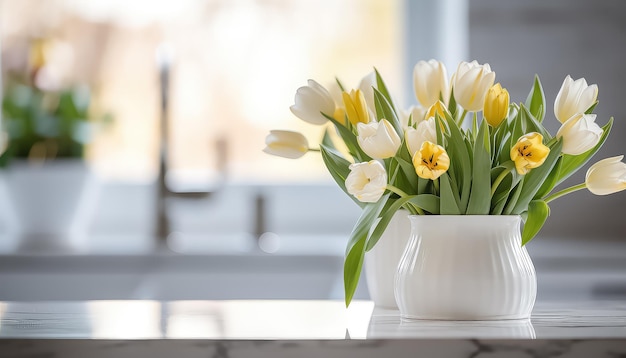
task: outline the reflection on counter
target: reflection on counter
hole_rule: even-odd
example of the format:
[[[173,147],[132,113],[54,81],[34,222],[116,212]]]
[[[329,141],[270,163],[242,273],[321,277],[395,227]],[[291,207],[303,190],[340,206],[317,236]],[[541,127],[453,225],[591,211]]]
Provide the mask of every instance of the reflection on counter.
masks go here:
[[[145,300],[141,301],[16,302],[0,302],[0,340],[10,338],[116,339],[125,340],[150,339],[297,340],[429,339],[433,338],[470,339],[576,339],[611,338],[626,339],[626,303],[615,301],[583,301],[537,302],[531,320],[468,321],[401,320],[398,310],[376,308],[371,301],[355,301],[346,309],[343,301],[323,300],[241,300],[219,301],[184,301],[162,302]]]

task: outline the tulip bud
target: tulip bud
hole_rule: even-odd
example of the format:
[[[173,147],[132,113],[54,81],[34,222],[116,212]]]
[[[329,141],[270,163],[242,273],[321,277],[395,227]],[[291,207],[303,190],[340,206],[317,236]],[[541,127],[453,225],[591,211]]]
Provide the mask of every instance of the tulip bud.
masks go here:
[[[358,133],[357,140],[362,150],[370,157],[376,159],[385,159],[394,156],[398,150],[401,144],[401,139],[389,121],[382,119],[378,122],[372,122],[368,124],[360,123],[357,124],[357,131]]]
[[[419,151],[423,143],[427,141],[429,142],[436,143],[437,142],[436,125],[435,118],[432,117],[427,120],[419,122],[416,128],[409,127],[405,132],[405,139],[412,158],[418,150]]]
[[[387,183],[387,174],[385,169],[381,163],[375,160],[371,160],[373,161],[352,164],[349,166],[350,172],[346,179],[345,184],[347,192],[357,198],[359,201],[373,203],[378,201],[385,192]]]
[[[441,99],[447,102],[449,94],[449,88],[446,69],[444,64],[442,62],[434,60],[420,61],[415,65],[413,73],[414,89],[416,96],[421,105],[427,108],[431,106]]]
[[[333,116],[335,111],[335,103],[330,94],[326,89],[314,80],[308,80],[308,86],[299,87],[296,93],[294,103],[290,108],[291,112],[297,117],[311,124],[320,125],[327,123],[327,118],[322,113],[329,116]]]
[[[358,89],[357,90],[353,90],[349,93],[345,92],[342,93],[342,96],[346,112],[348,119],[353,125],[357,125],[357,123],[369,123],[369,111],[362,91]]]
[[[450,159],[447,153],[443,147],[431,142],[427,141],[422,144],[422,145],[419,151],[416,152],[412,160],[417,174],[420,178],[434,180],[443,174],[448,170],[450,163]]]
[[[510,153],[511,160],[515,161],[515,166],[518,174],[523,175],[527,174],[532,168],[536,168],[542,165],[546,159],[550,151],[550,149],[542,143],[544,137],[540,134],[535,132],[531,132],[519,138],[516,144],[511,148]]]
[[[406,111],[400,111],[400,118],[402,127],[406,129],[412,126],[416,123],[422,122],[425,118],[426,110],[424,107],[418,105],[416,106],[412,106]],[[409,122],[409,118],[412,120]]]
[[[578,113],[573,116],[564,123],[558,131],[556,135],[557,138],[563,138],[563,143],[562,152],[571,155],[579,155],[593,148],[600,140],[603,133],[602,128],[595,123],[596,115],[594,114],[585,115],[581,113]]]
[[[601,160],[596,163],[589,168],[586,174],[585,183],[589,191],[596,195],[606,195],[618,192],[626,189],[626,164],[620,161],[625,157],[622,155]]]
[[[495,80],[495,72],[492,72],[489,64],[479,65],[476,60],[470,63],[462,62],[458,66],[457,71],[453,76],[453,86],[454,96],[458,104],[466,110],[474,112],[482,110],[487,92],[493,84]]]
[[[436,103],[431,106],[425,116],[425,118],[429,118],[433,117],[437,114],[441,117],[439,118],[445,119],[446,117],[445,112],[446,114],[446,109],[444,104],[440,101],[437,101]]]
[[[588,85],[585,79],[581,78],[575,81],[568,75],[565,79],[557,95],[554,106],[554,112],[557,119],[562,123],[564,123],[574,115],[578,113],[584,113],[596,102],[598,94],[598,88],[596,84]]]
[[[487,93],[484,104],[483,114],[485,119],[489,125],[495,128],[499,126],[503,119],[508,115],[509,103],[509,92],[501,87],[500,83],[498,83],[491,87]]]
[[[308,152],[309,148],[307,139],[300,133],[291,131],[276,130],[272,130],[266,138],[266,147],[262,150],[266,153],[291,159],[296,159],[301,157]]]

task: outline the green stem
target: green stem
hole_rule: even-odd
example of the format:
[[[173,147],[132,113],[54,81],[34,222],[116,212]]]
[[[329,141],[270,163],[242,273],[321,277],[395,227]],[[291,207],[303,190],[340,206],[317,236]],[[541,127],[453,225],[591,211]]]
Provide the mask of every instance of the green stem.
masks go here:
[[[459,117],[458,122],[458,127],[461,128],[465,119],[466,115],[467,115],[468,111],[464,109],[461,116]]]
[[[409,195],[400,189],[390,184],[387,184],[386,188],[390,191],[398,195],[402,198],[405,198],[409,196]],[[422,209],[415,205],[410,202],[406,204],[409,205],[405,208],[408,210],[413,214],[425,215]]]
[[[492,198],[494,194],[497,189],[497,188],[508,174],[512,171],[513,167],[513,163],[509,161],[504,164],[505,168],[496,179],[493,183],[491,189],[491,196]]]
[[[403,198],[408,196],[409,195],[400,189],[390,184],[387,184],[386,188],[392,192],[398,195]]]
[[[575,185],[571,187],[564,189],[549,196],[544,198],[544,202],[548,203],[563,196],[576,191],[587,188],[585,183],[580,183],[582,184]]]
[[[439,180],[438,178],[434,180],[433,179],[433,184],[435,192],[435,195],[439,195]]]
[[[315,152],[321,152],[321,149],[317,148],[308,148],[308,151]]]

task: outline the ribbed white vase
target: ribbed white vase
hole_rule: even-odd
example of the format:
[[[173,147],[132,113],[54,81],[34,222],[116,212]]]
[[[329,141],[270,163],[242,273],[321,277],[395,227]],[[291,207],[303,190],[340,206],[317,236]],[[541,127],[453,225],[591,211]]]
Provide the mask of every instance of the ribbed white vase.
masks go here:
[[[378,307],[397,309],[397,306],[394,294],[394,278],[397,271],[400,260],[411,235],[411,223],[409,219],[409,212],[405,210],[399,210],[393,216],[387,227],[374,247],[366,253],[364,261],[365,272],[367,285],[370,298]]]
[[[525,247],[521,247],[520,216],[482,215],[429,215],[425,216],[410,216],[411,226],[411,237],[399,265],[395,278],[395,293],[401,317],[412,319],[475,320],[519,319],[529,318],[536,298],[536,275],[534,267]]]

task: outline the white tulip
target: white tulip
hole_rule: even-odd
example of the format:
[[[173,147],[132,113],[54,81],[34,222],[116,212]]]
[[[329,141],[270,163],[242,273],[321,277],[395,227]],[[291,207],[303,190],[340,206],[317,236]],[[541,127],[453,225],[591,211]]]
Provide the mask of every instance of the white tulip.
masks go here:
[[[371,122],[367,124],[363,123],[357,123],[357,131],[358,133],[357,140],[362,150],[370,157],[376,159],[385,159],[395,155],[401,144],[401,139],[389,121],[382,119],[378,122]]]
[[[347,192],[355,197],[360,201],[372,203],[377,202],[386,190],[387,180],[387,174],[385,169],[381,163],[375,160],[371,160],[373,161],[352,164],[349,166],[350,172],[347,177],[345,183]]]
[[[562,123],[563,123],[577,113],[584,113],[588,109],[596,102],[598,94],[598,88],[596,84],[588,85],[585,79],[581,78],[575,81],[568,75],[565,79],[559,91],[554,104],[554,112],[557,119]]]
[[[626,189],[626,164],[620,161],[624,158],[624,155],[608,158],[599,161],[590,167],[586,174],[585,183],[589,191],[596,195],[606,195],[618,192]]]
[[[294,101],[295,103],[289,108],[293,114],[306,122],[316,125],[323,125],[329,120],[320,113],[323,113],[332,117],[335,111],[335,103],[329,92],[322,86],[314,80],[308,80],[308,86],[299,87],[296,92]]]
[[[461,62],[458,67],[456,72],[453,76],[453,88],[454,96],[458,104],[466,110],[473,112],[482,110],[487,92],[494,84],[496,73],[492,72],[489,64],[479,65],[476,60],[470,63],[466,62]]]
[[[296,159],[301,157],[308,152],[309,148],[307,139],[300,133],[291,131],[276,130],[272,130],[266,138],[266,147],[262,150],[266,153],[291,159]]]
[[[413,73],[413,80],[414,90],[417,98],[423,107],[428,108],[441,99],[446,103],[447,103],[449,95],[449,88],[446,68],[442,62],[430,59],[428,62],[424,61],[420,61],[415,65]]]
[[[436,123],[435,119],[436,118],[432,117],[427,120],[419,122],[416,128],[408,128],[405,132],[405,139],[412,158],[418,150],[419,151],[422,145],[426,141],[431,142],[437,144]]]
[[[417,104],[417,106],[412,106],[406,111],[400,111],[400,120],[403,128],[406,129],[412,125],[416,123],[422,122],[425,118],[426,113],[428,109]],[[411,123],[409,123],[409,119],[411,116]]]
[[[595,123],[596,115],[594,114],[585,115],[581,113],[578,113],[573,116],[564,123],[558,131],[556,135],[557,138],[562,138],[563,142],[562,152],[566,154],[575,155],[581,154],[593,148],[600,140],[603,133],[602,128]]]

